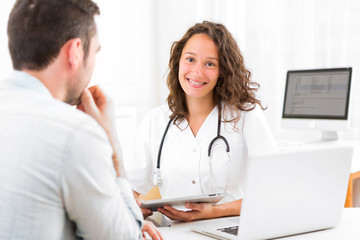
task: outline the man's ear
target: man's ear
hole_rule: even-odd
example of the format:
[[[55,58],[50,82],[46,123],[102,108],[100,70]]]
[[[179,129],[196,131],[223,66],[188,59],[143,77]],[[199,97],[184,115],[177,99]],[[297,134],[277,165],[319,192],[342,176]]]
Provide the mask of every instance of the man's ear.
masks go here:
[[[83,60],[84,53],[83,50],[82,42],[80,38],[73,38],[75,39],[70,39],[64,46],[67,53],[67,60],[70,68],[73,69],[77,69],[82,64]]]

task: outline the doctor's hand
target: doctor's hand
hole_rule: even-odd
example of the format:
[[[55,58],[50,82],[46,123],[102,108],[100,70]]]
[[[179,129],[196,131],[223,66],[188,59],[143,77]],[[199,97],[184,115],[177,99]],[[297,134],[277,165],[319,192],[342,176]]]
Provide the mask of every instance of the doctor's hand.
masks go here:
[[[143,200],[138,198],[135,198],[135,199],[137,203],[140,208],[143,215],[144,220],[145,219],[150,216],[154,214],[153,213],[150,209],[145,209],[140,207],[141,203]]]
[[[216,217],[214,205],[213,205],[209,203],[187,203],[186,202],[185,207],[192,210],[186,211],[184,211],[178,210],[169,206],[165,206],[162,208],[158,208],[157,210],[169,218],[173,220],[188,222],[200,219],[205,219],[212,218]]]
[[[153,223],[145,220],[144,223],[144,225],[142,229],[143,238],[146,239],[145,233],[146,233],[152,238],[150,239],[157,240],[163,240],[163,239],[160,233],[156,227]]]
[[[110,98],[106,96],[104,92],[97,86],[93,86],[89,88],[84,90],[81,95],[81,103],[76,107],[80,110],[86,113],[95,119],[100,126],[104,129],[108,136],[111,145],[113,149],[113,154],[112,158],[114,167],[118,177],[126,177],[124,169],[122,163],[120,146],[116,132],[114,107]]]

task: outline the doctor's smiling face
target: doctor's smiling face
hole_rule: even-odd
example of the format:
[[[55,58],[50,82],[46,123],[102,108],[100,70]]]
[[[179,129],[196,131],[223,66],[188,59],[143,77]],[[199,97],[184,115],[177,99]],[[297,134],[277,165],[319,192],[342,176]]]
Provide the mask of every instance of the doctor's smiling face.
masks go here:
[[[167,84],[170,91],[167,100],[169,108],[172,112],[170,117],[174,119],[174,123],[177,125],[189,116],[188,100],[193,99],[209,99],[220,108],[224,106],[244,111],[252,110],[257,103],[263,108],[255,93],[259,87],[258,83],[251,81],[251,73],[245,66],[244,60],[236,41],[228,30],[223,24],[206,21],[191,26],[179,41],[175,41],[171,46],[169,64],[169,73],[167,79]],[[229,119],[229,121],[237,123],[240,117],[239,115]]]
[[[208,35],[202,33],[200,34],[194,34],[186,43],[182,51],[179,63],[179,69],[178,76],[181,87],[185,93],[188,100],[192,98],[201,98],[213,101],[214,89],[219,76],[219,57],[218,48]]]

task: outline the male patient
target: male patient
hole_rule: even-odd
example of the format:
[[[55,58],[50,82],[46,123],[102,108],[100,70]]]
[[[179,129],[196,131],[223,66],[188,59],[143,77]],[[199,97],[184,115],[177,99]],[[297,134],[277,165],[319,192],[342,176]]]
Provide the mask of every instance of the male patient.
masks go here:
[[[87,88],[94,66],[96,52],[100,49],[94,16],[99,14],[99,7],[90,0],[17,0],[9,17],[8,26],[9,48],[14,70],[10,77],[0,82],[0,239],[103,239],[140,239],[144,230],[154,239],[161,239],[156,229],[149,223],[144,224],[141,212],[134,199],[124,171],[115,129],[112,107],[109,100],[98,87]],[[70,105],[77,105],[77,110]]]

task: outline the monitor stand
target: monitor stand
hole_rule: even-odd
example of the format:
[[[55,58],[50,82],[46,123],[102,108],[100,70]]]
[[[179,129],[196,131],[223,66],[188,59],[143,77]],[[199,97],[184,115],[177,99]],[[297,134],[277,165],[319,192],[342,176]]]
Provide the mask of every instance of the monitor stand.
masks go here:
[[[338,135],[337,131],[321,131],[321,140],[324,141],[334,141],[338,140]]]

